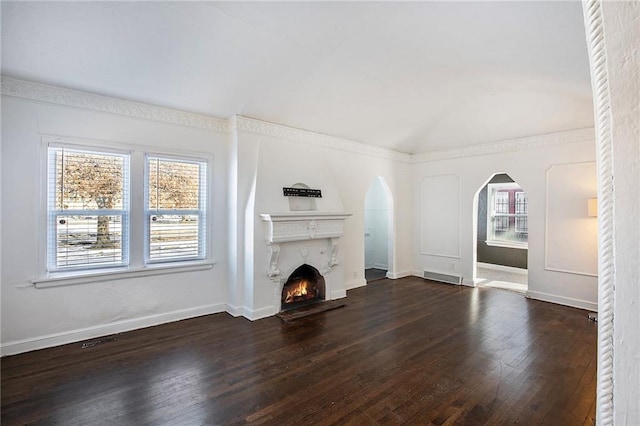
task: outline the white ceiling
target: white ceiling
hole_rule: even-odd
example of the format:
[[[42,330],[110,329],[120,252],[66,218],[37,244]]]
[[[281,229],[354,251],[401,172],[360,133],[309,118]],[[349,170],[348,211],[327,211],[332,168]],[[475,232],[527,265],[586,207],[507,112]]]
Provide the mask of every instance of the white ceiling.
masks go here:
[[[418,153],[593,126],[593,109],[581,2],[354,2],[245,3],[231,2],[2,2],[2,71],[5,75],[226,118],[238,114],[345,138],[408,153]]]

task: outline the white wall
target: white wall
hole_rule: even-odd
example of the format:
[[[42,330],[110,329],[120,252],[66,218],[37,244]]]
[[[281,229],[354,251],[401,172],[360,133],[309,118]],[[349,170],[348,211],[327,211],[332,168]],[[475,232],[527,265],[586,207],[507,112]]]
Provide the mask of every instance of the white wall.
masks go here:
[[[365,247],[365,268],[375,268],[387,270],[388,266],[389,226],[389,202],[386,195],[384,186],[379,177],[376,177],[371,184],[367,192],[365,199],[364,221]]]
[[[614,241],[615,257],[614,346],[614,425],[640,425],[640,332],[640,277],[640,74],[640,2],[603,2],[604,26],[611,106],[612,123],[614,191]]]
[[[225,310],[227,273],[227,200],[227,143],[225,134],[217,131],[80,108],[57,105],[9,96],[2,96],[2,274],[1,278],[2,306],[2,353],[7,354],[74,341],[183,318]],[[46,239],[39,225],[43,218],[41,161],[45,152],[41,141],[44,134],[164,149],[176,149],[213,154],[213,175],[212,196],[216,207],[213,212],[213,257],[217,262],[213,269],[153,276],[112,280],[41,289],[36,289],[30,280],[43,276],[43,260],[37,256]]]
[[[595,158],[595,135],[591,135],[591,131],[551,135],[528,139],[523,150],[516,151],[503,151],[510,144],[496,145],[494,151],[488,151],[481,155],[465,156],[465,151],[449,153],[449,158],[439,158],[435,161],[423,161],[413,166],[414,197],[417,201],[414,216],[416,230],[421,228],[425,213],[424,209],[445,209],[437,199],[423,199],[425,192],[421,190],[420,182],[429,181],[440,176],[456,177],[459,182],[459,209],[446,207],[448,217],[460,218],[455,224],[457,229],[446,233],[431,232],[427,235],[417,234],[414,239],[414,275],[420,275],[423,268],[440,272],[462,274],[465,285],[473,285],[476,225],[477,220],[473,203],[474,195],[495,172],[504,172],[517,181],[527,194],[529,202],[529,258],[528,262],[529,297],[593,310],[597,310],[597,277],[554,271],[545,268],[545,231],[547,224],[555,224],[556,216],[546,216],[547,184],[555,186],[555,181],[547,182],[547,171],[556,164],[593,162]],[[435,247],[454,247],[446,235],[460,234],[460,254],[457,258],[452,252],[427,254],[422,250],[423,240],[429,240],[429,245]],[[565,234],[563,238],[573,238],[578,236],[573,229],[573,234]],[[566,205],[556,207],[562,210],[571,207]],[[585,253],[575,255],[586,262],[582,257]],[[586,198],[583,211],[586,217]]]

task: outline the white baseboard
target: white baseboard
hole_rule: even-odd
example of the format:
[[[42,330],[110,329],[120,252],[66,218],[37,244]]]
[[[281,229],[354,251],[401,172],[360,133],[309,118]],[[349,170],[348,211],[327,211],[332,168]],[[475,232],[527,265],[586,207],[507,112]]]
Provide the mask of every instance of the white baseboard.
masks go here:
[[[244,310],[242,307],[233,305],[232,305],[228,303],[226,305],[226,312],[233,316],[234,317],[238,317],[243,315]]]
[[[1,356],[12,355],[81,341],[85,340],[124,332],[190,318],[222,312],[226,310],[225,304],[220,303],[175,311],[138,318],[119,321],[111,323],[42,336],[21,340],[13,341],[5,343],[0,346],[0,352]]]
[[[348,290],[364,286],[367,284],[366,279],[362,278],[364,279],[358,279],[349,281],[345,283],[345,291]]]
[[[393,272],[389,271],[386,275],[388,279],[398,279],[410,276],[413,276],[412,271],[405,271]]]
[[[475,280],[469,279],[464,279],[463,277],[462,284],[462,285],[470,287],[477,287],[477,283],[473,281]]]
[[[514,267],[492,264],[480,262],[477,262],[477,267],[481,267],[487,269],[506,272],[520,274],[524,275],[528,274],[528,270],[526,269]]]
[[[279,307],[272,306],[268,306],[254,310],[243,308],[243,316],[252,321],[253,321],[273,316],[279,312]]]
[[[373,266],[373,268],[378,269],[386,270],[388,269],[387,264],[382,264],[374,263]]]
[[[331,292],[330,296],[330,300],[334,300],[343,298],[347,297],[346,289],[339,289],[341,290],[336,290]]]
[[[549,302],[572,307],[579,308],[591,311],[596,312],[598,311],[598,307],[597,302],[593,302],[589,301],[571,298],[545,293],[533,291],[526,291],[526,298]]]

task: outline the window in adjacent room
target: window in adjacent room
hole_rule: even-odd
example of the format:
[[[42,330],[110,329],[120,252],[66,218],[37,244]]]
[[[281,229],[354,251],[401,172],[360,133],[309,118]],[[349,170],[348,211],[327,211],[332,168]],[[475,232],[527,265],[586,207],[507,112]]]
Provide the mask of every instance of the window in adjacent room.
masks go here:
[[[48,154],[49,167],[48,184],[48,271],[56,271],[127,266],[128,262],[129,200],[129,153],[50,146]]]
[[[487,244],[492,245],[517,248],[527,248],[528,236],[528,225],[527,218],[528,210],[527,195],[517,184],[513,183],[488,184],[487,229]]]

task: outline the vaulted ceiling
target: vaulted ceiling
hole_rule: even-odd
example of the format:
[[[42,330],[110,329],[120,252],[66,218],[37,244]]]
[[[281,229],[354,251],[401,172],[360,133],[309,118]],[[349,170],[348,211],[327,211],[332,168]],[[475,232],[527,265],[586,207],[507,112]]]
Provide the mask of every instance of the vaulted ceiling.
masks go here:
[[[2,74],[9,76],[226,118],[238,114],[340,137],[408,153],[418,153],[593,126],[593,108],[581,2],[282,2],[2,2]]]

